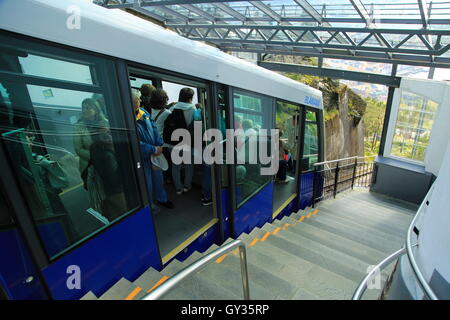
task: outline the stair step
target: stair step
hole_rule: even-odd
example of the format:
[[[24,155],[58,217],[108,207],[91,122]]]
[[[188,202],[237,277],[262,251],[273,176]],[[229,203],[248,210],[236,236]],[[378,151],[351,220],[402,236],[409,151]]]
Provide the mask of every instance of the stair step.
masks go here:
[[[285,299],[290,299],[298,290],[288,282],[278,278],[272,274],[247,261],[248,274],[249,278],[250,298],[253,300],[272,300],[279,295]],[[203,276],[213,280],[237,294],[241,297],[243,297],[243,291],[240,264],[240,259],[232,254],[230,254],[218,264],[217,262],[207,267],[199,273],[199,276]],[[249,255],[250,250],[248,250]]]
[[[98,299],[100,300],[124,300],[137,286],[128,280],[124,278],[122,278],[117,282],[107,291]]]
[[[174,258],[161,272],[161,274],[166,276],[170,278],[171,277],[175,274],[177,273],[185,267],[181,262],[175,259]]]
[[[343,195],[344,199],[336,198],[336,200],[340,200],[340,202],[345,202],[348,198],[349,204],[353,204],[364,207],[368,210],[373,210],[379,212],[379,214],[394,213],[398,214],[396,218],[400,220],[406,221],[410,220],[416,210],[411,205],[411,209],[407,209],[398,204],[397,205],[389,204],[385,201],[393,201],[388,197],[381,196],[371,192],[361,192],[357,191]],[[331,200],[328,200],[324,202],[331,202]],[[380,196],[382,199],[381,201]]]
[[[270,243],[297,256],[320,266],[333,272],[341,275],[353,281],[358,281],[364,277],[368,264],[367,263],[343,253],[332,249],[306,237],[292,232],[280,231],[279,233],[271,236]]]
[[[285,231],[294,232],[303,236],[311,239],[328,247],[344,253],[356,258],[369,264],[375,264],[382,260],[386,255],[380,251],[340,236],[318,228],[313,225],[302,222],[298,222],[294,225],[291,221],[291,226]]]
[[[325,201],[324,203],[319,205],[319,209],[327,209],[337,215],[349,218],[349,206],[351,206],[351,217],[359,218],[362,222],[366,220],[379,222],[388,221],[387,226],[396,227],[402,230],[408,227],[413,216],[407,216],[404,214],[397,211],[382,208],[378,206],[371,206],[368,204],[364,204],[357,202],[352,202],[348,204],[338,201],[334,203],[330,201]]]
[[[198,273],[190,276],[180,283],[180,285],[162,298],[162,300],[235,300],[239,300],[243,298],[240,295],[233,292],[222,286],[215,281],[212,281],[201,274],[203,270]]]
[[[203,255],[206,255],[219,248],[219,246],[215,244],[213,244],[213,245],[209,247],[206,251],[203,252]]]
[[[389,210],[395,211],[403,214],[407,218],[414,214],[417,210],[419,206],[417,204],[411,203],[406,202],[399,200],[380,194],[373,192],[364,192],[358,191],[351,195],[354,200],[359,202],[365,204],[372,206],[379,206]]]
[[[357,222],[351,219],[347,219],[340,216],[332,214],[334,213],[329,209],[323,209],[320,216],[318,213],[316,220],[319,221],[327,222],[330,224],[336,224],[340,226],[344,225],[350,230],[354,230],[358,232],[364,232],[368,231],[372,234],[378,237],[387,239],[385,241],[399,242],[402,243],[405,238],[405,233],[402,233],[394,231],[389,232],[386,228],[384,228],[378,224],[372,223],[368,220],[362,221]]]
[[[91,291],[87,292],[82,298],[79,299],[82,300],[98,300],[98,297]]]
[[[139,300],[146,295],[148,290],[150,289],[156,284],[163,278],[162,274],[156,270],[152,268],[149,268],[138,278],[133,282],[133,284],[143,289],[134,297],[133,301],[134,300]]]
[[[303,223],[313,225],[320,229],[330,232],[353,241],[358,242],[362,244],[387,254],[389,254],[397,250],[401,247],[398,240],[396,241],[389,242],[384,238],[378,235],[371,233],[371,229],[367,229],[363,231],[352,229],[346,225],[340,224],[336,221],[330,222],[329,220],[325,221],[319,217],[316,219],[305,219]]]
[[[184,267],[191,265],[191,264],[200,259],[204,256],[203,254],[198,252],[199,251],[196,251],[192,253],[188,258],[181,262]]]
[[[337,206],[333,208],[329,208],[324,206],[325,207],[321,207],[320,216],[331,217],[340,221],[344,221],[352,224],[356,226],[364,226],[373,228],[381,233],[385,233],[399,236],[404,237],[405,231],[410,224],[403,223],[399,224],[387,216],[383,217],[374,216],[368,212],[362,214],[342,212]]]
[[[272,244],[269,236],[267,241],[258,243],[249,250],[248,256],[249,260],[268,271],[289,282],[296,287],[311,295],[312,297],[303,297],[308,300],[315,296],[315,299],[342,299],[349,296],[356,288],[356,282],[350,280],[344,277],[301,258],[279,248]],[[334,292],[329,292],[330,284]],[[296,299],[303,299],[299,295]],[[335,287],[340,289],[333,288],[333,283]]]

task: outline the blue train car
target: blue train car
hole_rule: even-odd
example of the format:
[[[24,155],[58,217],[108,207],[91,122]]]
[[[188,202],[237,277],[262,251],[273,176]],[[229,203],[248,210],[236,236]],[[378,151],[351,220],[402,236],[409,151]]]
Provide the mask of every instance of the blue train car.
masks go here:
[[[2,170],[0,181],[0,260],[0,279],[1,297],[8,299],[78,299],[90,290],[99,296],[122,277],[133,281],[149,267],[160,270],[174,259],[184,260],[195,250],[202,252],[214,243],[218,244],[312,203],[313,163],[324,161],[322,92],[227,54],[211,46],[189,40],[121,10],[110,10],[79,0],[70,2],[79,10],[68,11],[64,2],[56,0],[37,0],[23,1],[6,0],[0,2],[0,163]],[[279,129],[281,133],[281,168],[286,174],[261,175],[261,168],[267,166],[257,158],[254,163],[247,158],[252,155],[243,144],[244,156],[241,163],[195,164],[191,190],[178,194],[173,184],[166,183],[164,187],[174,207],[168,208],[151,203],[144,171],[145,158],[140,148],[131,92],[147,83],[166,91],[170,102],[177,102],[180,89],[188,87],[195,91],[193,103],[201,105],[202,129],[240,129],[261,139],[263,130]],[[201,201],[205,175],[211,179],[212,204]],[[69,281],[74,270],[81,270],[82,284],[80,290],[72,290],[77,284]],[[230,150],[237,160],[241,155],[238,146]]]

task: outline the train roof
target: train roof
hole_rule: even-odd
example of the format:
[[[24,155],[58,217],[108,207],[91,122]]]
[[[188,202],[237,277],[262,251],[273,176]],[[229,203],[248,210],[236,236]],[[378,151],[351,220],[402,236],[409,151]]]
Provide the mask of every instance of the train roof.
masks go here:
[[[203,43],[187,39],[171,31],[119,9],[107,9],[83,0],[72,0],[68,2],[59,0],[30,0],[26,1],[4,0],[0,2],[0,27],[5,30],[75,47],[148,65],[249,90],[317,108],[322,108],[322,93],[318,90],[223,52],[218,49]],[[80,29],[70,29],[67,24],[73,13],[80,13]]]

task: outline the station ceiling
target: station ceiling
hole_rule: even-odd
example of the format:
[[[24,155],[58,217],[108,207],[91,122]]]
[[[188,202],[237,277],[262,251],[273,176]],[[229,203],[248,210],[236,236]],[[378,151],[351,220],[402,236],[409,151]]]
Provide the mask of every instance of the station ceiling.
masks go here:
[[[120,8],[133,11],[154,20],[188,38],[213,44],[224,51],[317,57],[321,67],[323,59],[339,59],[364,61],[400,65],[424,66],[434,68],[450,68],[450,0],[283,0],[261,1],[175,0],[94,0],[96,4],[109,8]]]

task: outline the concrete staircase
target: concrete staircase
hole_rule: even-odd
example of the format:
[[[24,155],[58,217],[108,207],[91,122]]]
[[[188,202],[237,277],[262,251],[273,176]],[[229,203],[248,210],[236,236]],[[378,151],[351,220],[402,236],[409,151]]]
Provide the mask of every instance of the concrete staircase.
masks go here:
[[[246,243],[250,292],[251,299],[350,299],[359,282],[367,273],[367,268],[377,263],[403,245],[405,234],[414,211],[389,199],[380,198],[365,191],[352,191],[340,195],[334,200],[329,200],[319,203],[318,208],[307,208],[255,229],[249,234],[242,234],[238,237]],[[162,299],[177,300],[182,299],[197,300],[237,300],[243,297],[238,251],[236,250],[223,256],[186,280]],[[160,272],[150,268],[135,281],[131,282],[123,278],[102,295],[99,299],[120,299],[137,300],[182,269],[218,247],[214,244],[204,253],[196,252],[183,262],[174,260]],[[382,290],[370,289],[364,294],[364,299],[377,299]],[[382,273],[382,286],[393,266]],[[98,299],[90,292],[81,299]]]

